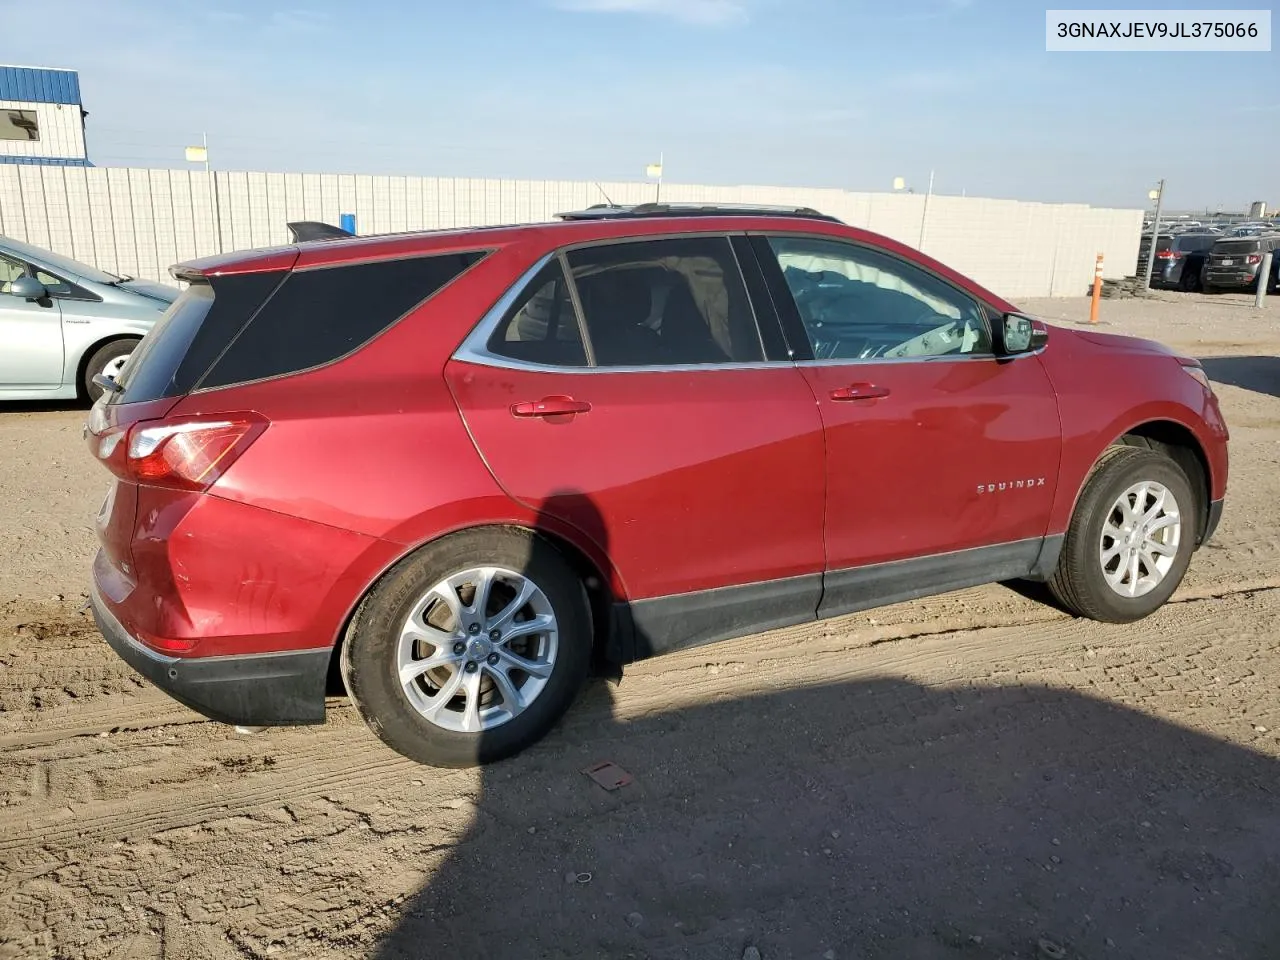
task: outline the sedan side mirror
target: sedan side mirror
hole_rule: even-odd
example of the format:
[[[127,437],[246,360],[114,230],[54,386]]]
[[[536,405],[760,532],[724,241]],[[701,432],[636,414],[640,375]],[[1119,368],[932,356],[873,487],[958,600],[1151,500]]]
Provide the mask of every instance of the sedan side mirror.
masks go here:
[[[1042,348],[1047,342],[1048,334],[1042,325],[1027,316],[1015,313],[1004,314],[1000,324],[1001,340],[1001,354],[1010,356],[1034,352]]]
[[[46,287],[35,278],[27,276],[15,278],[9,285],[9,291],[11,295],[30,301],[43,300],[48,294]]]

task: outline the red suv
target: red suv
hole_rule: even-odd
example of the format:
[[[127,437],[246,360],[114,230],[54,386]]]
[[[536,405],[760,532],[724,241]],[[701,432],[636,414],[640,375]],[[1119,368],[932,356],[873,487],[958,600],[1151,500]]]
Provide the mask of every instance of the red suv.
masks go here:
[[[1201,365],[1150,341],[1048,326],[940,263],[902,245],[807,210],[595,207],[552,223],[317,241],[190,262],[172,270],[188,286],[89,416],[88,447],[117,478],[99,516],[92,602],[102,633],[121,656],[171,695],[216,720],[243,725],[319,723],[338,675],[370,728],[396,751],[431,765],[466,765],[511,755],[542,737],[570,705],[591,667],[988,582],[1039,579],[1075,614],[1116,623],[1142,618],[1166,602],[1219,520],[1227,479],[1227,429]]]

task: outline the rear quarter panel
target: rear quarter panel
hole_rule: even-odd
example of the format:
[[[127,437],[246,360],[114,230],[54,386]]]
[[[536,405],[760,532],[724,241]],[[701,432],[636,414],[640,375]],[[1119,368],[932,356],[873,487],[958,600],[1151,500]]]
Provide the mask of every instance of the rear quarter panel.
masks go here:
[[[1058,489],[1051,513],[1049,533],[1064,533],[1084,482],[1097,459],[1108,446],[1134,428],[1153,422],[1172,422],[1189,430],[1200,446],[1209,466],[1211,498],[1224,497],[1227,479],[1227,428],[1215,398],[1182,369],[1175,354],[1158,344],[1130,338],[1074,331],[1050,326],[1050,340],[1041,359],[1059,397],[1063,434],[1063,455]]]
[[[344,582],[351,606],[386,567],[424,543],[460,529],[487,524],[535,525],[537,515],[511,500],[494,481],[471,440],[442,374],[446,361],[485,310],[537,258],[535,252],[502,248],[353,354],[313,370],[254,383],[193,393],[180,400],[171,415],[180,416],[252,410],[269,418],[269,427],[210,489],[213,496],[367,536],[388,544],[381,568],[362,571],[363,583]],[[571,542],[594,562],[621,597],[625,589],[605,558],[578,530],[549,530]]]

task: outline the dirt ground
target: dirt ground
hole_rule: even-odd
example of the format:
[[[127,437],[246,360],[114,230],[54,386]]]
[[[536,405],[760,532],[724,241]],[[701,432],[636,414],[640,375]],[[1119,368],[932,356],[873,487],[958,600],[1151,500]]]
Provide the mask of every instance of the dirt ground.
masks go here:
[[[82,609],[95,516],[107,479],[81,447],[82,409],[0,409],[0,858],[0,958],[682,957],[731,958],[951,958],[1280,958],[1280,297],[1258,315],[1245,297],[1167,295],[1152,301],[1103,301],[1103,329],[1155,337],[1207,360],[1233,434],[1229,504],[1215,542],[1197,554],[1176,600],[1145,622],[1123,628],[1076,621],[1031,597],[997,585],[676,654],[629,668],[619,686],[596,683],[557,731],[522,757],[479,771],[432,771],[397,757],[365,730],[349,706],[333,700],[327,725],[242,735],[189,712],[140,680],[102,643]],[[633,784],[607,793],[580,772],[607,758],[634,775]],[[1088,315],[1086,301],[1028,301],[1025,308],[1068,324]]]

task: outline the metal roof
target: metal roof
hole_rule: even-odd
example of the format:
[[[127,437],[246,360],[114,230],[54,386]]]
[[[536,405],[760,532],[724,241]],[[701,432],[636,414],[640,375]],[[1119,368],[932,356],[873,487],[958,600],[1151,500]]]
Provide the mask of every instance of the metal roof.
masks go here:
[[[0,100],[71,104],[80,105],[81,101],[78,73],[72,70],[32,67],[6,66],[0,64]]]
[[[63,158],[31,156],[0,155],[0,164],[12,164],[57,166],[90,167],[95,166],[85,158]]]

